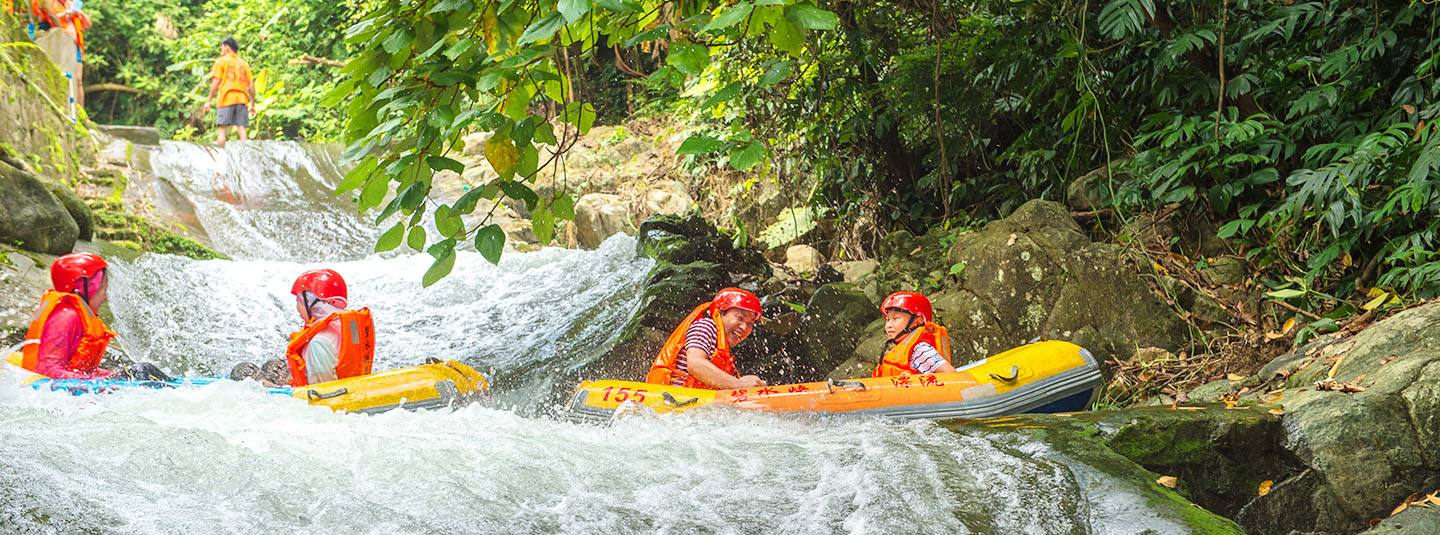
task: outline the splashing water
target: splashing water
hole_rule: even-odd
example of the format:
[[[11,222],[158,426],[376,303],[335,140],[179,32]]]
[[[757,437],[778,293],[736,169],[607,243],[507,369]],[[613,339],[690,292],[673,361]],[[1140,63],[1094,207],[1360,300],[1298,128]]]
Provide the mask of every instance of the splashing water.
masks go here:
[[[221,148],[178,142],[164,142],[150,157],[154,173],[180,190],[194,204],[196,215],[217,249],[237,259],[306,260],[316,261],[365,258],[369,254],[380,231],[357,212],[348,194],[337,197],[335,191],[342,177],[336,147],[273,141],[233,143]]]
[[[635,310],[650,261],[636,257],[634,238],[614,236],[595,251],[548,250],[508,254],[498,267],[462,251],[452,274],[427,290],[418,284],[430,257],[368,255],[377,230],[353,213],[353,205],[328,193],[339,176],[329,149],[273,142],[237,144],[222,151],[169,142],[153,156],[153,165],[190,198],[217,247],[237,260],[201,261],[158,254],[114,263],[110,306],[125,354],[183,374],[222,374],[236,363],[277,357],[299,322],[288,286],[296,273],[322,265],[339,270],[349,282],[352,304],[372,308],[377,326],[377,370],[413,365],[428,357],[459,358],[494,376],[509,377],[501,400],[519,411],[473,406],[451,411],[345,415],[264,393],[256,384],[223,382],[199,388],[75,397],[20,387],[14,371],[0,372],[0,532],[69,533],[321,532],[326,533],[1088,533],[1187,532],[1142,506],[1141,488],[1110,478],[1030,438],[976,427],[954,432],[928,422],[896,423],[867,418],[774,416],[712,409],[662,417],[632,417],[602,427],[529,417],[560,374],[599,356]],[[231,180],[231,195],[210,186],[216,172]]]
[[[222,383],[194,390],[128,392],[103,398],[79,398],[7,387],[0,396],[0,501],[0,523],[23,531],[155,533],[286,531],[382,533],[592,533],[677,532],[758,533],[1088,533],[1094,516],[1125,526],[1174,531],[1140,511],[1086,509],[1075,504],[1092,492],[1057,461],[1036,461],[1004,444],[1004,437],[985,433],[955,434],[928,423],[899,424],[856,418],[798,418],[714,411],[660,418],[632,418],[604,428],[521,416],[476,406],[450,412],[347,415],[263,395],[252,383]],[[1125,490],[1107,489],[1124,502]]]

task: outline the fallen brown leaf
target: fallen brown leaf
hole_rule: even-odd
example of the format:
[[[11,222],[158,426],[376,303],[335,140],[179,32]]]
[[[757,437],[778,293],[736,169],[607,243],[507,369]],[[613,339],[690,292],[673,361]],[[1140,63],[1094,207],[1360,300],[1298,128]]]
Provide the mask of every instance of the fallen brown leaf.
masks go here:
[[[1258,491],[1258,496],[1266,496],[1271,490],[1274,484],[1273,480],[1265,480],[1259,484]]]
[[[1364,392],[1367,388],[1353,382],[1345,383],[1331,379],[1325,379],[1316,383],[1315,388],[1321,391],[1336,391],[1344,393],[1353,393]]]
[[[1226,377],[1228,381],[1233,382],[1237,382],[1242,381],[1246,378],[1240,374],[1229,373]]]
[[[1156,480],[1156,483],[1169,488],[1173,489],[1177,488],[1178,484],[1178,478],[1174,476],[1165,475],[1167,476],[1162,476]]]

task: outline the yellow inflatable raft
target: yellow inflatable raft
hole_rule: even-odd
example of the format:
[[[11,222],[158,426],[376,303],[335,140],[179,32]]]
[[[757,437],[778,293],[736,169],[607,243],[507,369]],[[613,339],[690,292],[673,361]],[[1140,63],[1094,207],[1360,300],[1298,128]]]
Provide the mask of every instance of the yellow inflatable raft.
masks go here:
[[[1097,361],[1087,350],[1066,341],[1043,341],[1025,345],[967,365],[952,373],[854,379],[717,391],[613,380],[590,381],[579,384],[568,409],[573,419],[585,421],[608,421],[616,415],[645,407],[657,413],[681,412],[711,405],[779,412],[818,412],[878,415],[903,419],[928,419],[989,417],[1032,412],[1067,412],[1087,409],[1104,383]]]
[[[487,394],[489,386],[483,375],[462,362],[432,360],[426,364],[300,387],[280,387],[268,389],[271,394],[291,396],[305,401],[312,405],[328,407],[337,411],[367,413],[384,412],[395,408],[416,409],[431,409],[458,406],[470,403]],[[63,390],[77,395],[103,393],[135,388],[170,388],[199,386],[228,379],[201,377],[179,378],[171,381],[148,381],[52,379],[20,368],[20,354],[11,354],[5,363],[24,375],[21,383],[39,390]]]

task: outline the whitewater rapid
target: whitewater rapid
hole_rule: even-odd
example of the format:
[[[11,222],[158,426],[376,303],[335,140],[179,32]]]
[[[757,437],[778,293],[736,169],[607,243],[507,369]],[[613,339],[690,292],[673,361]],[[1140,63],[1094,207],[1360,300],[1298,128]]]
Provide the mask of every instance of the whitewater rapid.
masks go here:
[[[166,255],[114,260],[109,308],[124,356],[182,374],[223,375],[234,363],[275,358],[298,323],[288,285],[302,270],[333,267],[349,281],[352,305],[372,308],[377,329],[376,370],[414,365],[430,357],[462,359],[498,381],[496,401],[447,411],[346,415],[265,393],[257,384],[223,382],[203,387],[84,396],[24,389],[13,371],[0,372],[0,533],[594,533],[1185,533],[1144,506],[1143,490],[1108,477],[1024,435],[972,428],[953,431],[930,422],[898,423],[869,418],[764,415],[709,409],[662,417],[633,416],[605,426],[570,423],[541,406],[566,376],[600,355],[636,310],[650,261],[636,255],[634,237],[615,236],[593,251],[551,249],[506,255],[497,267],[463,250],[451,275],[428,289],[420,286],[428,255],[369,253],[377,229],[344,197],[328,193],[340,176],[331,149],[274,141],[216,149],[170,142],[151,155],[153,167],[186,196],[215,246],[233,259],[205,261]]]

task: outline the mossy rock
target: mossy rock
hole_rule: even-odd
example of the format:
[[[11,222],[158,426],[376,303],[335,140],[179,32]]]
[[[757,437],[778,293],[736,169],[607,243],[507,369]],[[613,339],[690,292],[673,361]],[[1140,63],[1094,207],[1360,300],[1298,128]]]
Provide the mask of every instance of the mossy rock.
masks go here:
[[[71,251],[79,236],[79,226],[61,201],[51,191],[44,181],[34,175],[16,168],[0,161],[0,242],[13,244],[27,250],[60,256]]]
[[[87,241],[93,239],[95,223],[90,207],[72,190],[64,184],[54,181],[45,181],[46,187],[63,205],[78,227],[78,239]]]
[[[1159,519],[1182,526],[1194,533],[1245,533],[1239,525],[1193,500],[1206,486],[1201,482],[1180,477],[1177,489],[1171,489],[1156,482],[1161,475],[1176,475],[1156,472],[1124,454],[1153,453],[1166,448],[1136,448],[1128,437],[1115,438],[1128,430],[1139,433],[1143,427],[1191,426],[1197,428],[1210,427],[1208,422],[1263,421],[1265,414],[1239,416],[1216,408],[1197,415],[1163,409],[1128,409],[1123,411],[1084,413],[1066,416],[1050,415],[1030,415],[969,421],[949,421],[942,424],[958,431],[970,426],[1031,436],[1053,448],[1064,457],[1087,466],[1117,480],[1145,498],[1145,506]]]

